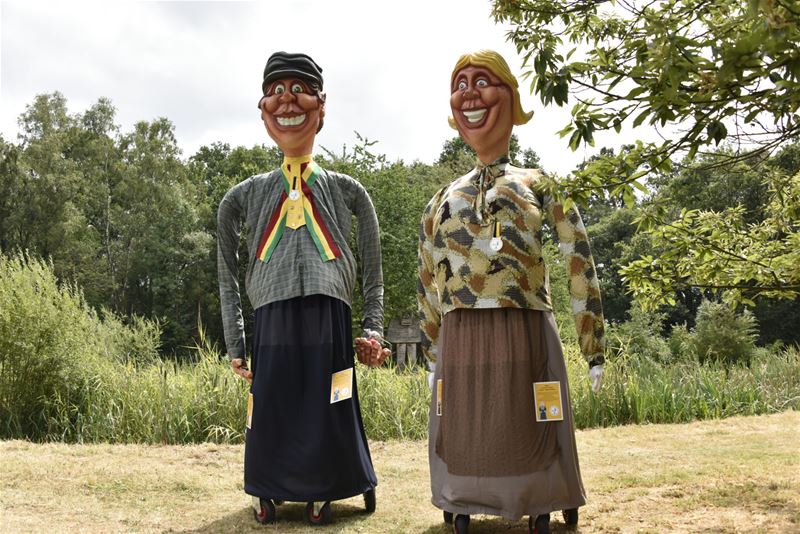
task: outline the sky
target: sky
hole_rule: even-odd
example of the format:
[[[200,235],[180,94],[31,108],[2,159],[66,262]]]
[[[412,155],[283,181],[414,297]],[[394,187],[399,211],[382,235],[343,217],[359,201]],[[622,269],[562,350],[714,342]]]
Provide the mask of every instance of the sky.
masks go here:
[[[434,163],[446,140],[458,134],[448,126],[450,73],[459,55],[486,47],[501,52],[518,78],[522,72],[521,60],[505,36],[509,28],[493,23],[490,0],[414,0],[380,1],[331,0],[240,2],[51,2],[7,0],[0,2],[0,134],[8,141],[17,142],[17,118],[38,94],[60,91],[66,98],[70,113],[82,113],[101,97],[108,97],[117,109],[116,122],[127,133],[136,121],[170,118],[185,159],[202,146],[221,141],[234,146],[273,145],[260,119],[257,105],[264,65],[270,54],[280,50],[309,53],[322,68],[327,96],[325,126],[317,136],[316,153],[323,147],[338,153],[357,142],[356,132],[377,144],[370,150],[393,161]],[[545,109],[521,80],[522,106],[535,112],[532,122],[515,128],[521,147],[535,149],[547,171],[565,174],[597,150],[588,146],[573,153],[556,133],[568,123],[570,107]],[[596,146],[617,146],[632,139],[618,136],[599,137]]]

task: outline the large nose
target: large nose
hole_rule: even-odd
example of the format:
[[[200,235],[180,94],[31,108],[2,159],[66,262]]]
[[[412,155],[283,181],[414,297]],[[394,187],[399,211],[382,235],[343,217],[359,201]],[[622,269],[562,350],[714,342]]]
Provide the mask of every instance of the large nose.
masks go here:
[[[283,103],[287,103],[292,102],[296,100],[296,96],[290,91],[284,91],[279,97],[279,102]]]
[[[473,99],[478,98],[478,93],[472,85],[469,85],[463,90],[462,95],[464,99]]]

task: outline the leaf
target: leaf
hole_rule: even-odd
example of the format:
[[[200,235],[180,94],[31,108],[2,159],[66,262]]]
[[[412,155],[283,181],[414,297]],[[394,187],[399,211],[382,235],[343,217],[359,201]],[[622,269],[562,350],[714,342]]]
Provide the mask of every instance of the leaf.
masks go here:
[[[580,130],[575,130],[570,138],[569,142],[569,146],[574,152],[579,146],[580,141],[581,137],[581,133]]]
[[[640,191],[646,194],[650,193],[649,189],[643,184],[636,179],[648,173],[645,171],[641,171],[630,178],[634,179],[630,184]]]
[[[630,91],[629,92],[624,98],[629,100],[633,99],[642,94],[646,93],[649,89],[647,87],[639,86],[640,87],[636,87]]]
[[[635,128],[641,124],[644,120],[650,113],[649,109],[642,112],[634,119],[632,127]]]

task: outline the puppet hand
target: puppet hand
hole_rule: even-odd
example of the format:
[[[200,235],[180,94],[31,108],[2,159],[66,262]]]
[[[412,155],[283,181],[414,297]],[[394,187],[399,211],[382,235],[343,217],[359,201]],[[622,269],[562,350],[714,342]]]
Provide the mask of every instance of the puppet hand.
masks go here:
[[[253,373],[248,368],[244,359],[239,358],[231,359],[231,365],[233,372],[245,379],[248,383],[252,384]]]
[[[589,370],[589,377],[593,393],[597,393],[600,389],[603,373],[603,364],[593,366]]]
[[[380,342],[376,339],[368,339],[361,337],[355,339],[356,353],[359,361],[363,364],[373,367],[380,366],[391,353],[389,349],[382,348]]]

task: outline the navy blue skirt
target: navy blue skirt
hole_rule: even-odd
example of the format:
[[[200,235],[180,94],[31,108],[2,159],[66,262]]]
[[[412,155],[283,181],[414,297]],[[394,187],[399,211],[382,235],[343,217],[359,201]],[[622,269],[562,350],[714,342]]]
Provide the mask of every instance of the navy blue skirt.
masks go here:
[[[354,371],[352,399],[330,404],[332,373],[355,366],[349,305],[339,300],[322,294],[270,303],[256,310],[252,369],[254,374],[251,390],[253,406],[250,428],[246,430],[245,461],[245,493],[258,497],[290,501],[327,501],[343,499],[364,493],[377,485],[361,417]]]

